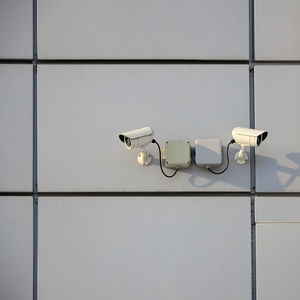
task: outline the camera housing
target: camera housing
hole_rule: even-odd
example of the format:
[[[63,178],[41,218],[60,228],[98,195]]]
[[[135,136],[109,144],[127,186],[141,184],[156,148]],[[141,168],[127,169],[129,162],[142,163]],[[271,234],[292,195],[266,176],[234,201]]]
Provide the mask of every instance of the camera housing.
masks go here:
[[[264,141],[268,135],[268,132],[263,130],[252,129],[248,128],[237,127],[232,130],[232,135],[236,143],[237,143],[242,146],[252,146],[256,147],[260,145],[262,141]]]
[[[140,128],[133,130],[129,131],[119,134],[119,139],[123,142],[127,149],[138,148],[143,148],[150,144],[152,142],[153,136],[153,130],[149,127],[142,127],[144,128]],[[138,154],[138,158],[137,159],[140,165],[149,165],[152,159],[151,155],[148,151],[144,150]]]
[[[142,127],[144,128],[140,128],[133,130],[129,131],[119,134],[119,136],[120,140],[124,143],[127,149],[138,148],[142,148],[150,144],[153,138],[153,132],[151,128],[149,127]]]
[[[260,146],[261,142],[265,140],[268,136],[268,132],[263,130],[252,129],[248,128],[237,127],[232,130],[232,135],[235,142],[239,144],[242,148],[239,152],[236,153],[234,157],[236,162],[239,164],[245,164],[248,160],[248,156],[245,152],[245,147],[250,146],[256,147]]]

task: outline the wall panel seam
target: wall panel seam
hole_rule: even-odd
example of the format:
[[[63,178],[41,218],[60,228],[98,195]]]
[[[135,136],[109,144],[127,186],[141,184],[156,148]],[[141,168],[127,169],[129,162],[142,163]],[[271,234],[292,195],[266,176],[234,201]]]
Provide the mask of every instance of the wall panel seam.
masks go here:
[[[38,131],[37,124],[37,68],[38,64],[37,45],[37,0],[32,0],[33,22],[33,46],[33,59],[32,63],[33,67],[33,167],[33,181],[32,185],[33,193],[33,285],[32,283],[33,291],[33,300],[37,300],[38,296],[38,196],[37,161],[37,129]]]
[[[256,279],[256,238],[255,215],[255,205],[256,183],[255,152],[254,146],[250,148],[250,189],[251,193],[250,202],[251,226],[251,270],[252,300],[257,300]],[[255,56],[255,26],[254,22],[255,14],[255,0],[249,0],[249,108],[250,128],[255,128],[255,87],[254,74],[255,68],[254,64]]]

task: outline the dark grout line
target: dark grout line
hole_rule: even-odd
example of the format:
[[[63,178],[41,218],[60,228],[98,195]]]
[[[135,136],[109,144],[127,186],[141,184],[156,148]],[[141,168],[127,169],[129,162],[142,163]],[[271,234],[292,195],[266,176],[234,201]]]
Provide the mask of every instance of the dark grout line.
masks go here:
[[[0,58],[0,64],[33,64],[33,59],[10,59]]]
[[[250,196],[250,192],[172,192],[174,191],[168,192],[154,192],[148,191],[150,192],[42,192],[38,193],[39,197],[235,197]]]
[[[32,187],[34,196],[36,194],[37,194],[37,147],[37,67],[36,62],[34,62],[33,67],[33,117],[33,163],[32,167],[33,175],[33,179],[32,183],[33,185]]]
[[[275,220],[277,221],[260,221],[256,222],[256,224],[263,225],[277,225],[292,224],[300,224],[300,221],[281,221]]]
[[[38,298],[38,197],[35,193],[33,196],[33,300],[37,300]]]
[[[38,300],[38,201],[37,168],[37,66],[38,62],[37,49],[37,0],[33,0],[33,7],[32,5],[33,13],[33,45],[32,43],[33,51],[33,106],[33,166],[32,164],[33,170],[33,207],[33,268],[33,280],[32,284],[33,290],[33,300]]]
[[[256,193],[256,196],[259,197],[300,197],[300,192],[260,192]]]
[[[238,59],[217,59],[213,60],[209,59],[205,60],[206,59],[38,59],[35,64],[48,64],[52,65],[59,64],[73,64],[77,65],[92,64],[98,65],[105,64],[103,65],[110,64],[116,65],[121,64],[137,65],[140,64],[150,64],[167,64],[194,64],[198,65],[205,64],[214,64],[219,65],[226,64],[224,65],[238,64],[247,65],[251,63],[250,60]],[[252,60],[253,65],[300,65],[300,60]],[[34,58],[30,59],[14,58],[0,58],[0,64],[34,64]]]
[[[31,192],[7,192],[3,191],[5,192],[0,192],[0,197],[7,197],[14,196],[16,197],[33,196],[33,193]]]
[[[240,192],[229,191],[217,192],[205,192],[197,191],[173,192],[175,191],[167,192],[160,192],[147,191],[143,192],[38,192],[36,195],[39,197],[150,197],[154,196],[163,197],[172,197],[170,196],[179,197],[246,197],[296,197],[300,197],[300,192],[261,192],[251,193],[250,191]],[[31,192],[15,192],[5,191],[0,193],[0,197],[8,197],[12,196],[17,197],[27,197],[25,196],[33,197],[35,193]]]
[[[300,60],[255,60],[254,63],[256,65],[298,65],[300,64]]]
[[[256,235],[255,212],[255,204],[256,182],[256,172],[255,155],[255,151],[254,147],[251,147],[250,152],[250,188],[251,192],[250,203],[250,212],[251,232],[251,278],[252,300],[257,300],[256,281]],[[255,82],[254,78],[255,72],[255,67],[254,63],[255,57],[255,26],[254,19],[255,15],[254,6],[255,5],[254,0],[249,0],[249,102],[250,124],[250,128],[255,128]]]
[[[218,60],[188,59],[39,59],[37,64],[68,64],[85,65],[83,64],[108,65],[112,64],[115,65],[121,64],[136,65],[140,64],[143,65],[158,65],[162,64],[166,65],[173,64],[177,65],[186,64],[193,64],[198,65],[205,64],[203,65],[210,64],[243,64],[248,65],[249,61],[247,60],[229,60],[231,59],[226,60],[222,59]]]
[[[251,266],[252,273],[251,271],[252,291],[252,300],[256,300],[257,298],[257,291],[256,266],[256,225],[255,218],[256,220],[255,213],[255,196],[252,195],[250,200],[251,218]]]

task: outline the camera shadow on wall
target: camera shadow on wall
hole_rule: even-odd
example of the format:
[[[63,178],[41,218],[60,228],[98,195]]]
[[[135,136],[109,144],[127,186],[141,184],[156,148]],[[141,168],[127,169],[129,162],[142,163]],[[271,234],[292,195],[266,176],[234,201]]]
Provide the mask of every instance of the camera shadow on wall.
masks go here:
[[[268,192],[277,191],[285,191],[299,178],[300,180],[300,152],[286,153],[286,156],[296,167],[294,168],[281,164],[274,158],[268,157],[269,156],[256,155],[256,166],[259,166],[264,169],[264,175],[257,176],[258,171],[256,167],[256,182],[262,181],[261,185],[265,187],[263,191]],[[229,151],[229,166],[227,171],[220,175],[210,174],[206,168],[199,168],[195,166],[195,162],[187,169],[180,169],[180,173],[184,173],[190,175],[189,180],[190,185],[198,189],[205,189],[213,186],[220,181],[244,189],[245,187],[244,181],[239,180],[240,172],[249,172],[249,162],[245,165],[238,165],[234,160],[234,154],[239,150],[236,148],[231,148]],[[226,165],[226,150],[224,145],[223,147],[223,164],[217,168],[213,168],[214,170],[219,171],[223,169]],[[152,164],[159,166],[159,160],[153,157]],[[166,172],[173,170],[165,168]],[[193,159],[194,160],[194,155],[192,155]]]
[[[300,152],[292,152],[285,155],[288,160],[288,165],[293,165],[294,163],[295,167],[291,167],[278,162],[276,159],[266,156],[256,155],[256,181],[259,186],[258,191],[265,192],[296,192],[295,188],[291,186],[296,182],[294,181],[300,180]]]

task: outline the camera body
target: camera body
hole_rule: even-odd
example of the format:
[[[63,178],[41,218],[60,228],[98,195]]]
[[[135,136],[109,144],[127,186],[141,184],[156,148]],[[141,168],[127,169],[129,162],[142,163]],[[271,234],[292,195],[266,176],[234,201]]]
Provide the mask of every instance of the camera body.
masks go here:
[[[119,134],[119,138],[125,145],[127,149],[138,148],[143,148],[150,144],[152,142],[153,136],[153,130],[149,127],[142,127],[144,128],[140,128],[133,130],[129,131]],[[149,165],[152,159],[151,154],[146,151],[147,150],[142,150],[138,155],[137,159],[139,164],[144,165],[144,166]]]
[[[251,146],[256,147],[260,145],[262,141],[264,141],[268,135],[268,132],[266,131],[254,129],[238,127],[237,127],[232,130],[232,135],[235,142],[242,146]]]
[[[140,128],[133,130],[129,131],[119,134],[119,136],[120,140],[124,143],[127,149],[138,148],[142,148],[150,144],[153,138],[153,132],[151,128],[149,127],[142,127],[144,128]]]
[[[232,130],[232,135],[235,142],[239,144],[242,148],[239,152],[236,153],[234,157],[235,161],[239,164],[245,164],[248,160],[248,156],[245,151],[245,147],[250,146],[254,147],[258,147],[261,143],[261,142],[265,140],[268,135],[268,132],[263,130],[252,129],[248,128],[237,127]]]

